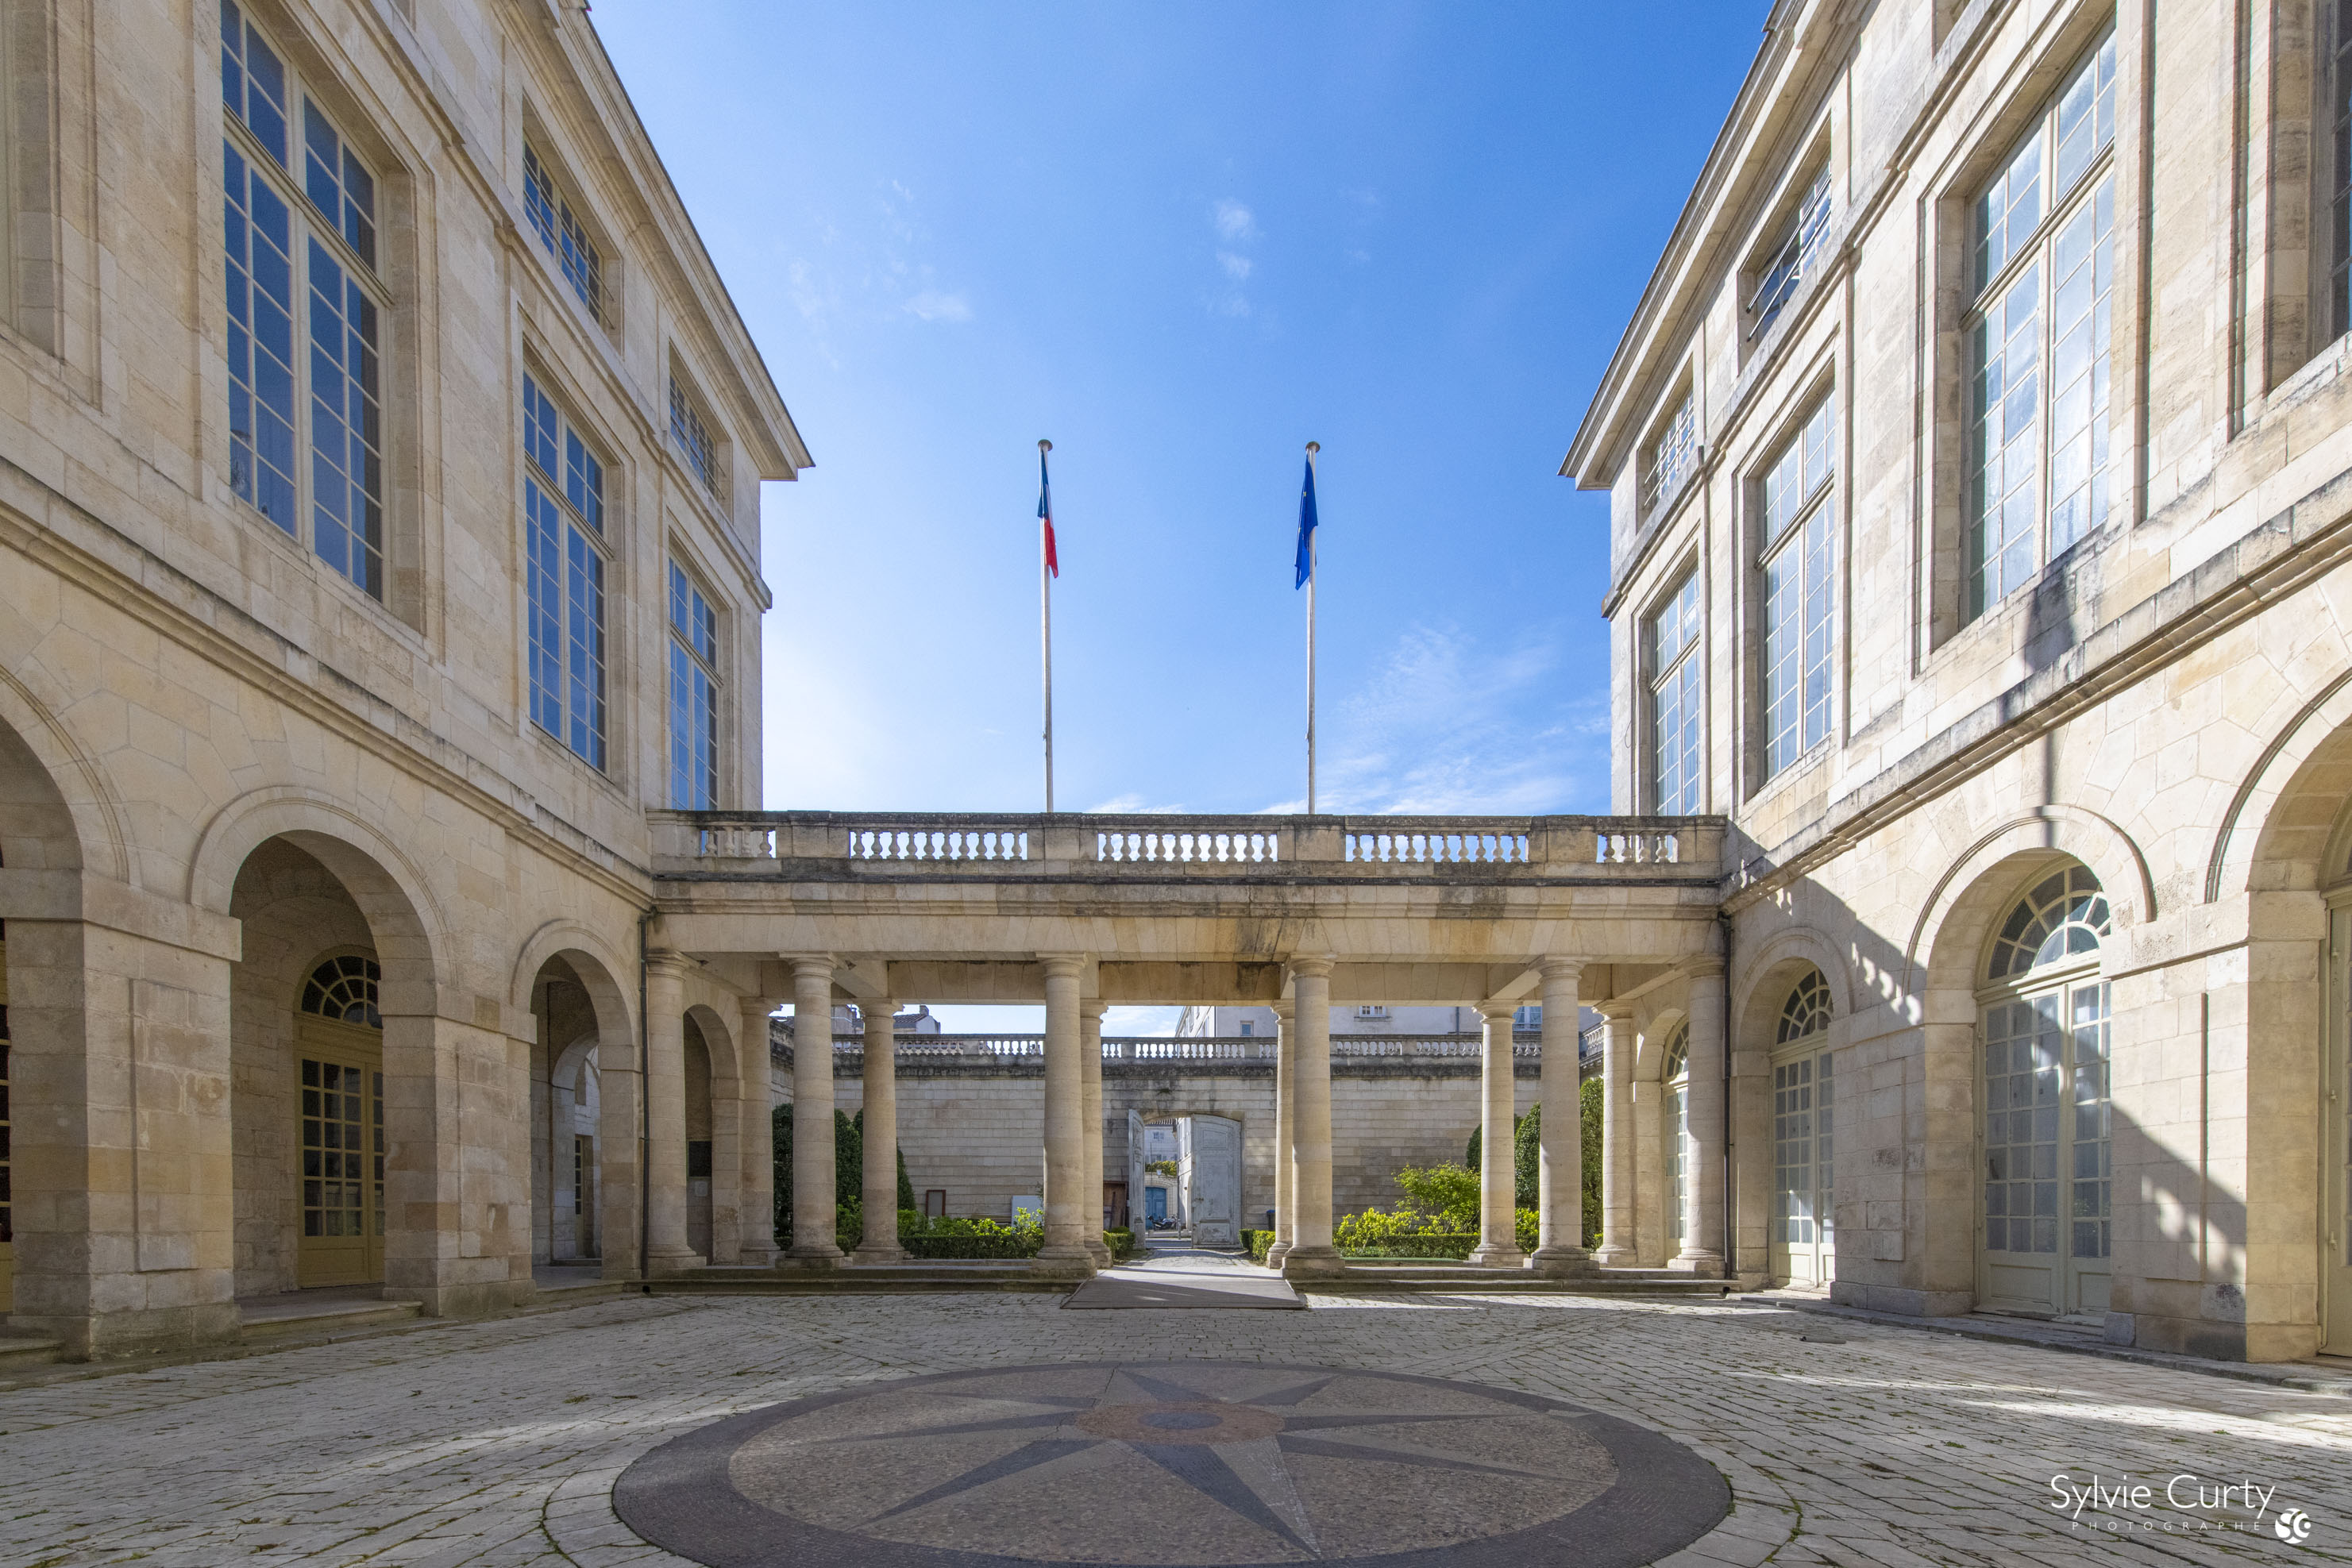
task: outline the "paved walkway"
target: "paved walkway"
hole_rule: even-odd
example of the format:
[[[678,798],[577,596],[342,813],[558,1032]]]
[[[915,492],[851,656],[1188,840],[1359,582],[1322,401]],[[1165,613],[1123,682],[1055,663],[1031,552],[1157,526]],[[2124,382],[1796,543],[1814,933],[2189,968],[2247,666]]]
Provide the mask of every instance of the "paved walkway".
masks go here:
[[[1127,1358],[1280,1363],[1410,1373],[1557,1396],[1664,1432],[1717,1465],[1732,1487],[1734,1512],[1685,1557],[1688,1563],[2158,1563],[2352,1560],[2352,1399],[2041,1350],[1842,1322],[1832,1343],[1801,1339],[1811,1320],[1759,1307],[1532,1299],[1314,1297],[1307,1312],[1066,1312],[1055,1295],[614,1299],[565,1311],[0,1393],[0,1565],[461,1564],[602,1567],[682,1563],[636,1540],[612,1511],[613,1479],[642,1453],[705,1422],[780,1401],[920,1373]],[[2273,1533],[2283,1509],[2305,1511],[2312,1531],[2298,1549]],[[2146,1508],[2111,1495],[2123,1478],[2149,1488]],[[2198,1508],[2200,1485],[2232,1488],[2227,1507]],[[1401,1485],[1390,1506],[1427,1505]]]

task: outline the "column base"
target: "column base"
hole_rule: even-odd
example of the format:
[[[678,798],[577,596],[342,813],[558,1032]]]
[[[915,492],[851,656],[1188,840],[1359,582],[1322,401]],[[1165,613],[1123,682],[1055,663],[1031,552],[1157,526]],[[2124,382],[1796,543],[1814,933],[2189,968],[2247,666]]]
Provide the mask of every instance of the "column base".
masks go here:
[[[779,1255],[779,1249],[772,1243],[764,1246],[745,1245],[740,1249],[740,1262],[741,1266],[763,1269],[772,1267]]]
[[[1571,1277],[1593,1274],[1598,1266],[1594,1258],[1580,1246],[1552,1246],[1539,1248],[1529,1259],[1528,1266],[1533,1272],[1549,1277]]]
[[[1097,1270],[1109,1268],[1114,1260],[1108,1245],[1097,1239],[1089,1239],[1085,1245]]]
[[[698,1270],[707,1266],[707,1260],[702,1255],[688,1250],[672,1251],[654,1250],[647,1256],[646,1271],[649,1278],[671,1277]]]
[[[1046,1246],[1033,1259],[1031,1271],[1035,1277],[1058,1280],[1065,1279],[1081,1281],[1094,1277],[1097,1270],[1093,1256],[1083,1242]]]
[[[903,1247],[894,1241],[884,1244],[861,1243],[849,1256],[846,1260],[850,1265],[863,1266],[898,1264],[908,1261],[908,1255]]]
[[[1723,1267],[1723,1260],[1719,1255],[1711,1251],[1685,1251],[1666,1261],[1666,1269],[1677,1271],[1685,1271],[1703,1276],[1720,1276]]]
[[[1281,1271],[1286,1280],[1311,1280],[1338,1278],[1348,1272],[1347,1261],[1331,1247],[1305,1247],[1294,1245],[1282,1261]]]
[[[1277,1271],[1281,1270],[1291,1249],[1287,1242],[1276,1242],[1268,1249],[1265,1263],[1265,1267]]]
[[[838,1247],[829,1242],[806,1247],[795,1246],[779,1258],[775,1265],[778,1270],[817,1270],[837,1269],[845,1259]]]
[[[1638,1266],[1635,1249],[1626,1245],[1604,1243],[1591,1253],[1593,1262],[1600,1268],[1630,1268]]]
[[[1496,1245],[1483,1243],[1469,1254],[1466,1261],[1477,1267],[1495,1269],[1519,1269],[1524,1265],[1527,1256],[1515,1244]]]

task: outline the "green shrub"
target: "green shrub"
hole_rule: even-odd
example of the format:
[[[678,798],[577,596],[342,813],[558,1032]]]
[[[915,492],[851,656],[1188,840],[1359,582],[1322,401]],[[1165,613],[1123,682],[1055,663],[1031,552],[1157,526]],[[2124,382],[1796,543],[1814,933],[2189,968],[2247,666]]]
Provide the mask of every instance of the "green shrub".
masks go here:
[[[1431,1167],[1404,1167],[1396,1173],[1394,1180],[1406,1197],[1402,1209],[1409,1209],[1439,1223],[1431,1228],[1456,1230],[1476,1230],[1480,1209],[1479,1176],[1477,1170],[1446,1162]]]
[[[1538,1249],[1540,1234],[1540,1217],[1538,1208],[1520,1206],[1515,1212],[1515,1241],[1521,1251],[1532,1254]]]
[[[1140,1255],[1144,1249],[1138,1244],[1134,1232],[1129,1228],[1106,1228],[1102,1233],[1106,1246],[1109,1249],[1115,1260],[1123,1260]]]
[[[1021,1259],[1034,1257],[1043,1246],[1043,1227],[1033,1223],[1008,1226],[990,1218],[926,1218],[919,1215],[902,1214],[902,1222],[913,1221],[902,1228],[900,1242],[910,1257],[930,1260]]]
[[[1603,1084],[1598,1077],[1583,1081],[1580,1087],[1582,1169],[1582,1228],[1587,1248],[1599,1246],[1601,1228],[1601,1205],[1603,1125]]]
[[[1540,1137],[1540,1105],[1514,1120],[1513,1155],[1515,1206],[1530,1208],[1539,1205]],[[1482,1168],[1483,1128],[1474,1129],[1465,1147],[1463,1167],[1475,1174]]]
[[[1253,1263],[1265,1264],[1269,1251],[1276,1238],[1276,1233],[1269,1230],[1255,1229],[1242,1231],[1242,1240]]]
[[[1480,1239],[1475,1232],[1431,1231],[1390,1233],[1372,1243],[1339,1246],[1342,1255],[1352,1258],[1391,1259],[1465,1260]]]
[[[789,1247],[793,1238],[793,1104],[776,1106],[772,1113],[774,1234],[779,1246]],[[835,1129],[836,1207],[842,1209],[863,1203],[863,1112],[853,1118],[836,1109]],[[915,1199],[901,1148],[897,1151],[898,1207],[903,1213],[915,1207]],[[845,1222],[836,1219],[837,1233]],[[862,1235],[862,1219],[856,1232]]]

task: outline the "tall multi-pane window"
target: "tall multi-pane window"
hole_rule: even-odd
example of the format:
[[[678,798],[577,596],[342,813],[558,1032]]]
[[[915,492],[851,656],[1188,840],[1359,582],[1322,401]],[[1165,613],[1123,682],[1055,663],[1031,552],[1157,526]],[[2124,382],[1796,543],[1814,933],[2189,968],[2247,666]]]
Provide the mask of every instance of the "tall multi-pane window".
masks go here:
[[[232,488],[290,537],[304,534],[320,559],[373,596],[383,596],[385,561],[380,355],[384,293],[376,275],[377,192],[375,179],[321,107],[302,89],[280,55],[232,0],[221,0],[225,200]]]
[[[1829,171],[1825,165],[1807,183],[1785,233],[1757,270],[1757,284],[1749,301],[1750,338],[1759,337],[1770,327],[1805,277],[1819,268],[1821,248],[1828,232],[1832,188]]]
[[[719,705],[717,618],[708,596],[675,560],[668,566],[670,806],[682,810],[710,810],[718,805]]]
[[[1650,700],[1652,807],[1660,815],[1693,815],[1702,811],[1702,614],[1698,572],[1694,565],[1669,593],[1662,608],[1646,621],[1643,630]]]
[[[572,202],[552,178],[534,148],[525,144],[525,211],[543,246],[556,258],[564,277],[593,318],[603,319],[603,258],[599,249],[589,235]]]
[[[1775,775],[1830,735],[1833,627],[1834,487],[1834,396],[1822,401],[1767,468],[1759,488],[1762,649],[1761,696],[1765,778]]]
[[[1698,455],[1694,393],[1686,391],[1680,396],[1645,451],[1639,468],[1640,508],[1645,515],[1677,492],[1685,476],[1696,466]]]
[[[1966,538],[1967,614],[1972,619],[2035,576],[2042,566],[2105,521],[2110,506],[2109,362],[2113,263],[2115,44],[2112,36],[2094,48],[1977,197],[1972,208],[1972,305],[1964,327],[1968,358]]]
[[[532,376],[526,374],[523,384],[525,467],[524,504],[529,595],[530,704],[532,720],[593,766],[604,767],[606,743],[604,587],[608,547],[604,536],[603,465],[591,447]]]
[[[719,449],[701,412],[674,372],[669,382],[670,429],[677,447],[707,492],[715,498],[724,498]]]

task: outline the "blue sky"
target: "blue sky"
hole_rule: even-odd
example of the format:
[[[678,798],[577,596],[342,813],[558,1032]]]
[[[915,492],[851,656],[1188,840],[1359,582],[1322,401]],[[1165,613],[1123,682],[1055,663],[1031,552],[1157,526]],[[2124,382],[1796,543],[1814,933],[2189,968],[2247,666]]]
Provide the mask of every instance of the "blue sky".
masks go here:
[[[796,484],[768,486],[764,506],[766,798],[773,809],[1040,810],[1034,441],[1051,437],[1062,575],[1055,589],[1057,803],[1063,810],[1297,810],[1303,801],[1303,602],[1290,571],[1303,443],[1321,442],[1321,808],[1327,811],[1606,811],[1605,504],[1555,476],[1562,453],[1759,41],[1765,0],[1676,5],[838,5],[600,0],[593,18],[817,462]]]

